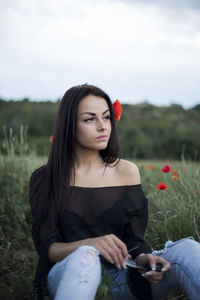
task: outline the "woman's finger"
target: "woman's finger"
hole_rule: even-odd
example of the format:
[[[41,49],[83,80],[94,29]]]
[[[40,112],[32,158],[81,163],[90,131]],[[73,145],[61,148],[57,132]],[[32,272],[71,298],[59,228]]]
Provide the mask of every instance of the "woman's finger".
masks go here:
[[[126,265],[125,260],[129,257],[130,259],[130,254],[129,256],[128,251],[126,245],[119,239],[114,235],[110,234],[112,235],[107,235],[104,240],[107,245],[107,249],[112,257],[117,267],[119,268],[123,267],[126,268]]]
[[[105,253],[106,251],[107,255],[109,255],[116,266],[116,267],[120,269],[123,264],[123,259],[121,253],[120,255],[121,250],[115,246],[115,244],[111,241],[106,240],[102,240],[101,243],[101,245]]]
[[[111,247],[115,254],[119,262],[120,266],[125,267],[125,260],[123,256],[122,251],[121,249],[117,247],[115,243],[109,244],[110,248]]]
[[[121,266],[120,256],[118,254],[115,249],[114,249],[107,244],[105,248],[106,250],[112,258],[113,261],[117,268],[120,268]]]
[[[161,263],[163,266],[162,270],[160,271],[164,272],[168,271],[171,267],[171,264],[163,258],[161,257],[157,257],[157,263]]]
[[[106,251],[107,250],[102,247],[103,246],[97,245],[95,245],[95,247],[98,251],[99,249],[100,254],[108,261],[113,264],[114,262],[112,256],[108,253],[110,252]]]
[[[121,251],[122,255],[124,259],[128,259],[127,258],[129,255],[127,248],[125,243],[124,243],[119,239],[115,236],[114,235],[113,239],[116,245]]]
[[[151,270],[155,271],[156,269],[156,263],[158,262],[156,257],[150,254],[147,254],[148,262],[151,268]]]
[[[160,281],[163,277],[163,273],[162,272],[150,271],[146,273],[144,273],[141,275],[149,281],[149,282],[156,283]]]
[[[156,264],[160,263],[162,266],[161,272],[165,272],[169,270],[171,266],[169,262],[167,262],[164,258],[157,256],[155,256],[151,254],[147,254],[146,256],[146,260],[147,259],[150,266],[152,270],[152,271],[156,270]]]

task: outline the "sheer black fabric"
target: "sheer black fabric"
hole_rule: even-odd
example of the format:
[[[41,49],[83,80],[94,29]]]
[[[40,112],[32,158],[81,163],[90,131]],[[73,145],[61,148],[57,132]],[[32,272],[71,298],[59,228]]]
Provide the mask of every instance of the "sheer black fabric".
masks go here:
[[[83,239],[106,235],[107,234],[113,234],[126,243],[128,249],[133,258],[140,253],[150,253],[151,249],[143,237],[147,225],[148,217],[148,204],[140,185],[99,187],[82,187],[74,186],[63,189],[63,197],[66,198],[66,205],[57,222],[53,227],[45,223],[45,215],[43,222],[36,222],[37,218],[34,214],[34,208],[37,204],[35,202],[43,200],[32,195],[32,191],[38,184],[38,190],[43,181],[44,171],[33,173],[30,184],[30,200],[33,217],[33,223],[32,232],[33,240],[39,256],[39,260],[35,280],[35,286],[37,290],[35,294],[35,298],[42,299],[45,288],[45,279],[52,265],[48,259],[48,249],[52,242],[71,242]]]

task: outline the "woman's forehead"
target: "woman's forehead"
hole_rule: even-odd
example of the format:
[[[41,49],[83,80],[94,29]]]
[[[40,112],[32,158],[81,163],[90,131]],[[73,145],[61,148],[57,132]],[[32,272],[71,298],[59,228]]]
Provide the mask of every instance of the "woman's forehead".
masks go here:
[[[80,101],[78,111],[80,113],[84,112],[101,113],[105,112],[108,108],[109,109],[107,102],[104,98],[92,95],[89,95],[85,97]]]

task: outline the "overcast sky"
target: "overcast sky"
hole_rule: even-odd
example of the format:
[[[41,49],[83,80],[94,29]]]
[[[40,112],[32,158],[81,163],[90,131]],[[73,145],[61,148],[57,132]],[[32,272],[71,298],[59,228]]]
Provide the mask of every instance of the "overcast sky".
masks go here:
[[[0,97],[4,99],[19,99],[27,97],[33,100],[56,100],[71,86],[84,83],[94,84],[102,88],[111,96],[112,100],[120,99],[122,103],[138,103],[146,100],[157,105],[167,105],[171,103],[179,103],[187,108],[200,103],[200,0],[73,0],[0,0]]]

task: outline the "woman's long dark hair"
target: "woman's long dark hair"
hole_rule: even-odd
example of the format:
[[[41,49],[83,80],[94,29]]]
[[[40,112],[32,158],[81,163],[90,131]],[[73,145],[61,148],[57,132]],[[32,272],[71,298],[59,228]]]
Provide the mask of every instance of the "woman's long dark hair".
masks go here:
[[[80,100],[89,95],[92,95],[104,98],[108,105],[111,117],[111,135],[106,149],[100,150],[100,154],[103,160],[107,163],[113,163],[120,157],[120,148],[116,128],[113,107],[110,99],[108,95],[98,87],[91,85],[84,84],[82,85],[75,86],[66,91],[61,101],[58,111],[53,133],[53,140],[50,151],[47,165],[33,173],[30,184],[30,198],[32,210],[35,218],[39,219],[41,215],[45,216],[50,222],[55,224],[58,215],[62,210],[64,206],[62,194],[63,192],[63,186],[68,187],[72,178],[74,167],[74,162],[77,116],[78,108]]]

